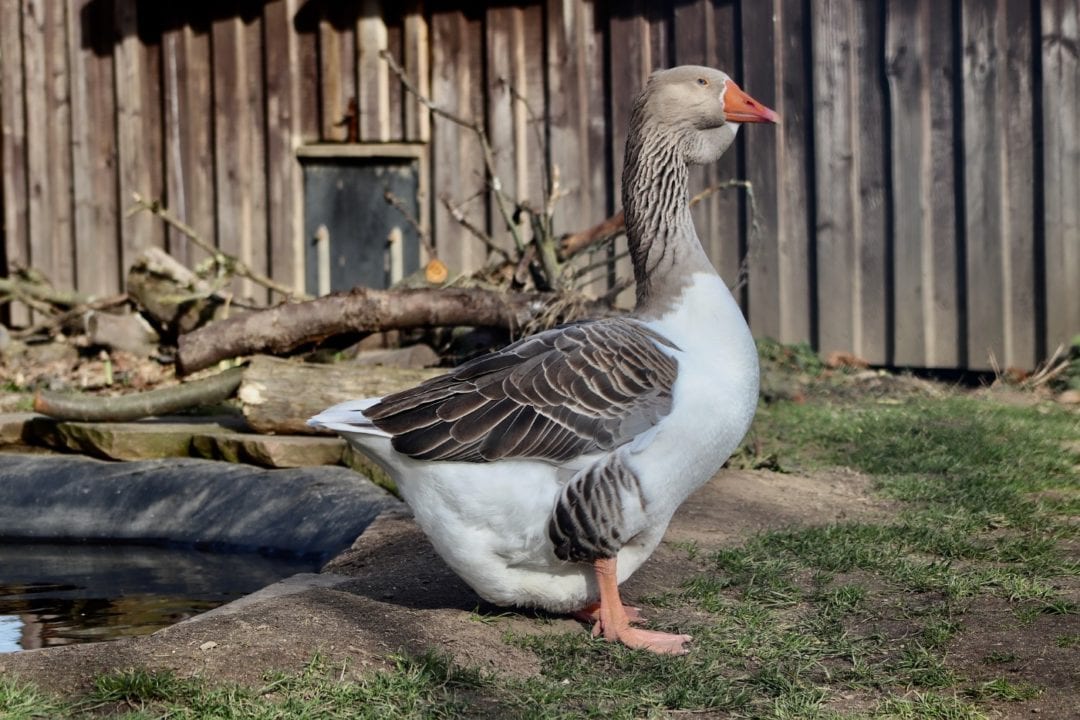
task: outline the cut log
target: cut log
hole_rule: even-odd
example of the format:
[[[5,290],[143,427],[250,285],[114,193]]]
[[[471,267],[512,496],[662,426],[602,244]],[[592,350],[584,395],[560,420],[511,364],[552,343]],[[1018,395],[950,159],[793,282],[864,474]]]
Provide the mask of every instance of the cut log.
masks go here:
[[[307,302],[282,305],[217,322],[179,337],[176,372],[187,375],[223,360],[261,353],[283,354],[305,344],[319,342],[336,335],[411,328],[449,326],[486,326],[519,329],[547,313],[564,297],[556,294],[511,293],[480,289],[427,289],[379,290],[357,288],[345,293],[338,293]],[[568,321],[585,314],[610,313],[610,307],[599,302],[563,302],[555,320]]]
[[[305,363],[264,356],[254,356],[245,370],[238,394],[244,415],[251,430],[262,433],[291,434],[313,434],[320,432],[306,425],[308,418],[335,404],[348,400],[385,395],[417,384],[444,371],[436,369],[409,369],[390,367],[358,367],[352,363],[330,364]]]

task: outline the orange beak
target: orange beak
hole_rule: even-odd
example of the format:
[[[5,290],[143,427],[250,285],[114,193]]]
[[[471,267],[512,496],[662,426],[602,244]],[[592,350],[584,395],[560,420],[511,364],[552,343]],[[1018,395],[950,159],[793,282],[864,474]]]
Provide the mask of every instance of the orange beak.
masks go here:
[[[725,92],[723,97],[724,107],[724,114],[727,121],[744,123],[759,122],[765,122],[778,123],[780,119],[777,113],[755,100],[747,94],[733,81],[727,79]]]

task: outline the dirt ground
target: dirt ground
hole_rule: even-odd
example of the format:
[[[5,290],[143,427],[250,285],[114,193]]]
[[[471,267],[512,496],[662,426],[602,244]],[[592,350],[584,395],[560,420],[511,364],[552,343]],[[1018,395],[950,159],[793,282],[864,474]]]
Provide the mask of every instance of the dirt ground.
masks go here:
[[[582,624],[566,619],[512,612],[502,615],[497,609],[480,606],[477,598],[441,561],[404,511],[387,511],[320,575],[298,576],[234,603],[149,636],[105,643],[59,647],[0,656],[0,673],[10,673],[62,692],[84,691],[95,674],[131,667],[172,670],[185,677],[198,676],[258,685],[268,670],[297,671],[317,653],[346,677],[385,665],[389,654],[437,648],[452,655],[458,662],[516,676],[532,676],[540,671],[533,653],[503,642],[507,630],[520,634],[586,632]],[[692,541],[703,550],[734,545],[761,530],[842,520],[884,520],[894,509],[869,493],[869,479],[851,471],[795,475],[761,471],[724,470],[683,506],[653,558],[623,587],[626,601],[675,587],[699,570],[679,544]],[[1053,638],[1080,633],[1080,615],[1045,616],[1018,632],[1009,612],[991,602],[973,608],[962,618],[966,627],[983,629],[965,634],[949,655],[949,665],[974,682],[1003,668],[988,668],[983,661],[993,650],[1008,646],[1016,656],[1005,669],[1012,680],[1033,682],[1047,690],[1034,700],[1001,704],[996,717],[1074,718],[1080,682],[1074,649],[1057,648]],[[678,609],[649,609],[650,620],[679,624]],[[858,709],[855,697],[849,711]]]

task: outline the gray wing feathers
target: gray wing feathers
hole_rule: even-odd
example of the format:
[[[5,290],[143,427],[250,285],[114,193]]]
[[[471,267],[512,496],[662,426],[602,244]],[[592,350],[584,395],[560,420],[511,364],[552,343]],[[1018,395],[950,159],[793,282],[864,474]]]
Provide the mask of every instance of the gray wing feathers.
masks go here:
[[[395,450],[418,459],[482,462],[506,458],[541,458],[559,462],[596,450],[609,450],[632,439],[669,412],[678,362],[659,348],[673,344],[635,320],[620,318],[588,321],[539,333],[409,390],[386,397],[363,413],[376,427],[392,435]]]
[[[615,556],[619,550],[640,528],[628,527],[625,510],[636,506],[645,508],[638,478],[619,459],[617,455],[584,470],[563,488],[548,523],[548,535],[553,544],[555,555],[562,560],[582,562]]]

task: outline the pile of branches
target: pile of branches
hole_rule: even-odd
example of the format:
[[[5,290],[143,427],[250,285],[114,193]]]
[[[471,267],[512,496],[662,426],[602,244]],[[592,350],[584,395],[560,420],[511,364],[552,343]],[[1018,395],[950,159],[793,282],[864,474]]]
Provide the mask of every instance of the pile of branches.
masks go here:
[[[579,318],[613,313],[615,298],[632,284],[632,277],[611,278],[617,259],[613,241],[626,231],[622,212],[580,232],[556,236],[554,221],[562,191],[558,167],[546,160],[542,169],[542,198],[539,203],[509,196],[497,174],[494,152],[482,120],[463,117],[438,106],[415,87],[390,53],[381,56],[409,93],[433,114],[466,129],[478,144],[484,167],[484,190],[511,242],[505,246],[465,215],[463,202],[444,195],[438,199],[469,235],[486,248],[488,263],[476,272],[451,278],[433,242],[402,200],[387,190],[383,198],[412,224],[427,255],[427,266],[389,290],[358,288],[317,298],[281,285],[214,246],[161,203],[136,194],[129,214],[148,211],[187,237],[206,256],[200,264],[190,269],[159,249],[150,248],[129,268],[126,293],[107,298],[93,298],[56,290],[28,269],[0,282],[0,302],[16,300],[33,309],[34,323],[13,333],[18,339],[77,332],[90,334],[90,345],[160,346],[159,356],[174,361],[177,376],[189,375],[233,359],[258,354],[291,354],[382,331],[461,326],[498,328],[516,336]],[[541,147],[540,157],[549,158],[540,121],[522,95],[506,80],[511,102],[524,105]],[[236,277],[267,289],[272,302],[259,304],[234,295]],[[753,210],[753,195],[746,181],[732,180],[706,189],[692,200],[692,204],[717,191],[730,188],[746,189]],[[610,281],[599,298],[587,298],[580,289],[602,279]],[[123,328],[110,318],[124,317]]]

